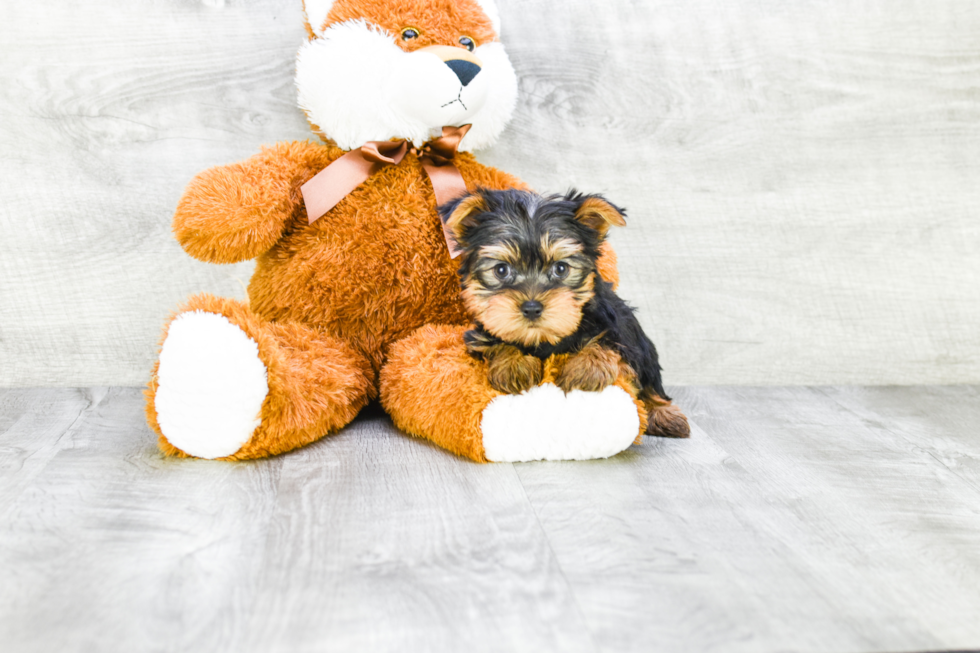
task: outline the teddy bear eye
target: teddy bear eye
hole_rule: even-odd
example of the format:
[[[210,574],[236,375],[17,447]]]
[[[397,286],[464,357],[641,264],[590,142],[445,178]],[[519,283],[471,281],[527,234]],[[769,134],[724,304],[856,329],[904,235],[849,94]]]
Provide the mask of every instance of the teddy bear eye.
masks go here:
[[[459,43],[469,51],[472,52],[476,48],[475,43],[470,37],[464,36],[459,39]]]
[[[401,32],[402,39],[406,41],[418,38],[420,34],[419,31],[414,28],[409,27],[405,28]]]
[[[502,281],[507,279],[509,277],[511,269],[509,265],[505,263],[499,263],[493,267],[493,271],[494,275],[497,279]]]

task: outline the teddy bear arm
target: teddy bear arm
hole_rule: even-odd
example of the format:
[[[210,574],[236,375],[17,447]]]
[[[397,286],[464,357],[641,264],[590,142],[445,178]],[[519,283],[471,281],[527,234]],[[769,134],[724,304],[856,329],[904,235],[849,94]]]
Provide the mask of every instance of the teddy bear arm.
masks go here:
[[[187,187],[178,205],[173,221],[173,230],[178,241],[191,256],[211,263],[232,263],[254,258],[272,248],[282,235],[287,224],[302,207],[301,185],[333,158],[329,149],[309,143],[282,143],[265,149],[260,153],[242,162],[212,168],[197,175]]]
[[[614,383],[598,392],[586,392],[576,389],[567,394],[554,383],[568,355],[553,356],[544,363],[542,384],[519,394],[500,393],[492,387],[488,377],[488,365],[470,354],[464,340],[465,326],[426,325],[391,346],[387,362],[380,372],[380,396],[382,404],[397,427],[412,435],[425,438],[448,450],[476,461],[500,461],[559,460],[603,458],[616,454],[636,442],[647,427],[646,409],[638,398],[631,374],[621,368]]]

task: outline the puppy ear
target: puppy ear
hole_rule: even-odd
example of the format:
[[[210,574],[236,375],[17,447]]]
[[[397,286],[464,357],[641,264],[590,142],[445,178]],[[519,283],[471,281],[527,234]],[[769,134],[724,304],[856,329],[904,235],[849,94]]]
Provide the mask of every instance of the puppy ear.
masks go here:
[[[474,217],[488,210],[485,199],[481,193],[477,192],[463,196],[444,205],[439,210],[446,228],[449,232],[461,246],[465,246],[467,232],[479,224]]]
[[[581,202],[575,214],[575,218],[583,224],[595,230],[604,238],[610,226],[626,227],[625,211],[614,205],[598,195],[589,195],[581,198]]]

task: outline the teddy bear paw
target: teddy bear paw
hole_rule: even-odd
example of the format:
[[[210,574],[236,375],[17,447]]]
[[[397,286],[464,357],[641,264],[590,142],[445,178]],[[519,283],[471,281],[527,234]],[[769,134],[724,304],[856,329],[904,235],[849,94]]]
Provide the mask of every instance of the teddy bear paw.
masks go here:
[[[494,398],[482,413],[483,443],[487,460],[498,462],[512,462],[540,460],[584,460],[610,457],[628,448],[637,436],[640,426],[640,419],[633,398],[619,386],[609,386],[598,392],[575,390],[566,393],[553,384],[545,383],[521,394],[501,395]]]
[[[260,358],[257,344],[248,335],[222,315],[198,310],[181,314],[171,323],[160,354],[155,405],[160,430],[170,443],[182,451],[196,457],[212,459],[233,455],[244,445],[261,422],[259,414],[268,390],[266,367]]]

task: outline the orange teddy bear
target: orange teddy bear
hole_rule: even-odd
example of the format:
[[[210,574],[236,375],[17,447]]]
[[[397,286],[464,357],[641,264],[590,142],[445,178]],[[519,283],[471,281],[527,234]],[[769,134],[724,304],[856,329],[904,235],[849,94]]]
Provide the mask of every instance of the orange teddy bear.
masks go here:
[[[201,260],[218,264],[258,259],[245,302],[205,295],[191,297],[166,327],[160,354],[147,391],[147,418],[167,454],[235,460],[271,456],[310,443],[347,425],[370,400],[378,398],[399,428],[474,460],[584,459],[610,456],[628,447],[644,430],[648,417],[627,378],[594,394],[575,390],[567,396],[547,381],[522,395],[501,395],[490,387],[483,364],[467,355],[461,336],[468,322],[461,302],[457,264],[451,257],[436,208],[429,145],[449,128],[470,126],[454,132],[459,154],[447,153],[468,188],[525,187],[517,178],[478,163],[468,151],[491,145],[511,117],[517,94],[517,79],[498,36],[500,22],[492,0],[305,0],[308,40],[298,52],[296,75],[299,103],[323,143],[280,143],[243,162],[209,169],[192,180],[178,205],[172,228],[185,251]],[[304,184],[340,158],[368,144],[404,141],[396,163],[375,163],[320,217],[309,212]],[[607,280],[617,279],[614,255],[607,249],[600,270]]]

